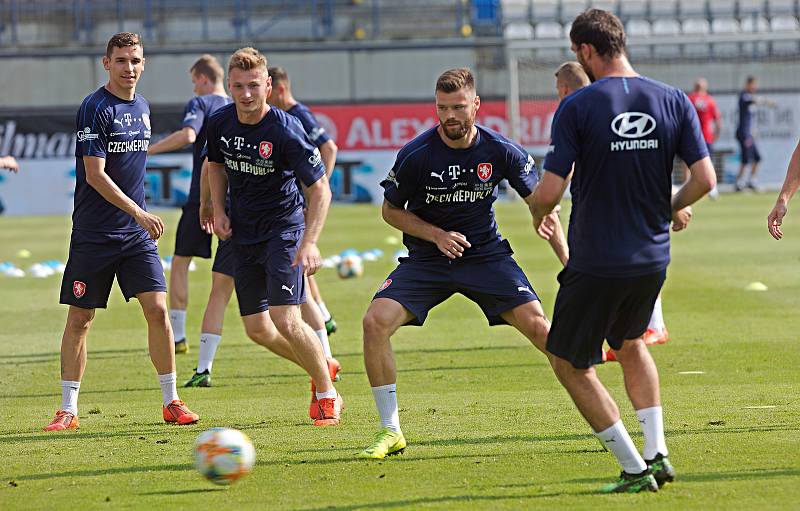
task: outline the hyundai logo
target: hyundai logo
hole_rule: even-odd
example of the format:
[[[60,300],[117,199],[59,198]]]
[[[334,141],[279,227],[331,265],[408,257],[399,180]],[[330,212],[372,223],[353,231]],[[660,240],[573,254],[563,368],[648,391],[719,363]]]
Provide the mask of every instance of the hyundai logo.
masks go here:
[[[625,112],[615,117],[611,124],[612,131],[621,137],[628,138],[641,138],[651,133],[656,127],[656,122],[654,118],[647,114],[639,112]]]

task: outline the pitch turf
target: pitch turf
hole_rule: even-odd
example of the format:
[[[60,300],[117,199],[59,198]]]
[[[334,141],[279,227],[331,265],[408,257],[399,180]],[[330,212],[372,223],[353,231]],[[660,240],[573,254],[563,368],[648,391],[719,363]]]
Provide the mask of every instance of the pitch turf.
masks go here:
[[[320,278],[324,295],[341,328],[332,338],[333,350],[345,368],[338,386],[347,403],[342,427],[317,430],[307,418],[308,380],[299,370],[246,340],[234,306],[229,307],[211,389],[181,389],[181,395],[203,419],[192,427],[169,426],[161,422],[159,389],[146,352],[145,324],[135,301],[125,304],[116,288],[108,311],[99,311],[89,339],[89,360],[80,398],[81,430],[55,434],[41,431],[60,403],[58,349],[67,308],[57,305],[59,278],[0,278],[0,459],[0,509],[263,509],[556,509],[754,509],[796,509],[800,498],[800,402],[799,398],[800,217],[790,212],[781,243],[769,238],[764,224],[773,199],[771,195],[724,196],[720,202],[700,204],[689,231],[673,236],[673,259],[663,299],[671,341],[652,350],[660,368],[668,444],[679,478],[658,494],[601,496],[592,493],[618,473],[616,463],[598,445],[540,354],[509,327],[488,328],[477,307],[459,296],[434,310],[424,328],[403,328],[395,338],[402,425],[409,444],[406,454],[377,463],[354,460],[353,455],[367,444],[378,427],[361,358],[360,319],[373,292],[393,266],[391,255],[398,248],[383,241],[395,232],[381,222],[377,207],[341,206],[333,208],[321,247],[327,255],[349,248],[382,248],[387,255],[379,262],[367,263],[364,278],[342,281],[329,269]],[[192,446],[197,433],[215,425],[240,428],[254,440],[258,462],[252,476],[227,490],[201,480],[192,467]],[[36,261],[66,257],[69,221],[66,217],[0,219],[0,258],[26,267]],[[557,264],[545,243],[533,237],[526,208],[521,203],[498,206],[499,223],[549,312],[555,295]],[[199,323],[209,287],[208,262],[200,260],[192,276],[188,328],[192,352],[178,358],[179,382],[189,377],[195,364]],[[610,364],[598,370],[621,404],[624,420],[641,446],[635,414],[625,401],[619,366]],[[164,213],[169,227],[161,255],[171,254],[177,213]],[[755,280],[768,285],[767,292],[746,292],[744,287]],[[17,259],[18,249],[31,250],[33,259]]]

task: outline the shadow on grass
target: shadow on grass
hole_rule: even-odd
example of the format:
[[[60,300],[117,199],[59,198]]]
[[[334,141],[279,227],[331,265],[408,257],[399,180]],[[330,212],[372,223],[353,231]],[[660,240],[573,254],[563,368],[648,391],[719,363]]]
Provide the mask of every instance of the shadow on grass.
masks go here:
[[[16,365],[42,363],[60,360],[60,352],[56,351],[55,352],[41,353],[18,354],[12,355],[4,355],[0,365]],[[133,354],[139,354],[147,356],[147,350],[145,346],[141,348],[102,350],[90,351],[88,356],[92,359],[104,359],[121,358]]]
[[[227,491],[227,487],[217,486],[219,487],[201,488],[196,489],[176,490],[170,490],[149,492],[139,493],[139,495],[146,496],[151,496],[156,495],[161,496],[165,495],[169,496],[174,495],[179,495],[201,493],[218,492],[223,491]]]
[[[152,387],[145,388],[135,388],[113,389],[89,390],[81,390],[81,395],[92,394],[111,394],[129,392],[153,392],[154,388]],[[54,391],[49,393],[29,394],[0,395],[0,399],[36,398],[47,397],[53,397],[57,398],[60,394],[59,388],[54,387]]]
[[[684,473],[679,471],[676,480],[678,483],[687,482],[712,482],[727,481],[767,479],[779,477],[795,477],[800,475],[800,469],[794,468],[782,468],[778,469],[750,469],[731,471]],[[568,480],[569,483],[597,483],[602,484],[614,478],[613,474],[606,478],[579,478]]]
[[[556,497],[593,495],[597,492],[582,492],[545,493],[522,495],[460,495],[433,497],[424,497],[390,501],[380,501],[339,506],[329,506],[309,509],[308,511],[346,511],[360,509],[385,508],[413,507],[434,504],[450,503],[455,508],[469,509],[469,503],[479,502],[517,501]]]

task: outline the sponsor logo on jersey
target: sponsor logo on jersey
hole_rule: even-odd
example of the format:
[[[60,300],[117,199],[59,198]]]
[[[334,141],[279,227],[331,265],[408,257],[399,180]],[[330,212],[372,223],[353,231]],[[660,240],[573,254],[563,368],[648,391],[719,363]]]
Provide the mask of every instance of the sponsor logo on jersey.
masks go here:
[[[265,159],[269,158],[272,154],[273,148],[273,143],[266,141],[261,141],[259,144],[259,154]]]
[[[79,142],[85,142],[83,141],[93,140],[97,139],[99,135],[91,133],[91,129],[89,127],[85,127],[82,131],[77,131],[77,138]]]
[[[440,173],[432,172],[430,174],[431,177],[435,177],[437,178],[443,183],[444,170]]]
[[[74,296],[79,299],[85,295],[86,289],[86,284],[83,282],[77,280],[73,282],[73,286],[72,288]]]
[[[389,287],[392,283],[392,279],[386,279],[379,288],[378,292],[380,292],[384,290]]]
[[[321,154],[318,148],[315,148],[313,154],[308,159],[309,164],[315,167],[321,164],[322,160]]]
[[[477,168],[477,175],[479,179],[483,182],[487,182],[491,178],[492,174],[492,163],[480,163]]]
[[[528,158],[525,166],[523,170],[523,174],[529,174],[535,167],[535,162],[534,158],[530,155],[528,155]]]
[[[637,150],[658,149],[659,143],[658,138],[646,139],[642,138],[653,132],[656,127],[656,122],[654,118],[646,113],[638,112],[626,112],[618,115],[611,121],[611,129],[615,134],[629,140],[615,141],[611,141],[611,151],[624,151]]]

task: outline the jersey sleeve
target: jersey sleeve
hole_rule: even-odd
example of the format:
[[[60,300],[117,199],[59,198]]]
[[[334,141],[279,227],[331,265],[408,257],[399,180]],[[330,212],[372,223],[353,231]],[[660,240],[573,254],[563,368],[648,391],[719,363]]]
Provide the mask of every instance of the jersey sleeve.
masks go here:
[[[543,166],[546,171],[552,172],[565,179],[571,171],[578,154],[578,143],[579,137],[574,102],[568,100],[563,101],[553,118],[551,132],[551,144],[546,155]]]
[[[207,131],[206,146],[207,156],[210,162],[221,164],[224,164],[224,158],[220,150],[219,145],[220,141],[219,136],[219,128],[220,116],[211,116],[207,125]]]
[[[307,110],[299,110],[297,117],[300,121],[309,139],[316,147],[320,147],[328,141],[330,140],[330,137],[323,127],[319,125],[317,120],[311,111]]]
[[[298,120],[290,117],[288,119],[286,135],[284,140],[283,151],[284,157],[289,168],[293,169],[296,177],[307,187],[311,186],[323,176],[325,175],[325,170],[319,149],[312,145]]]
[[[86,101],[81,106],[76,117],[77,127],[76,157],[91,156],[102,158],[106,158],[106,153],[108,134],[112,128],[111,124],[113,121],[112,115],[108,108],[104,106],[104,102],[96,103]]]
[[[530,195],[535,188],[539,178],[535,163],[533,157],[520,147],[515,145],[508,145],[506,151],[506,158],[507,166],[505,176],[511,186],[520,196],[524,198]]]
[[[404,208],[417,189],[419,181],[419,167],[413,157],[416,152],[428,146],[424,145],[410,151],[408,147],[404,148],[399,152],[395,163],[385,179],[381,181],[380,185],[384,188],[384,196],[385,200],[394,206],[400,208]]]
[[[713,120],[720,120],[721,118],[721,114],[715,100],[713,98],[709,97],[710,112]]]
[[[680,93],[680,99],[683,105],[683,121],[681,125],[679,144],[677,150],[678,154],[685,163],[689,166],[706,157],[709,156],[708,149],[701,127],[696,110],[691,102],[685,94]]]
[[[193,97],[186,105],[184,111],[184,115],[182,123],[182,128],[191,127],[196,133],[200,133],[205,117],[205,112],[202,103],[198,97]]]

